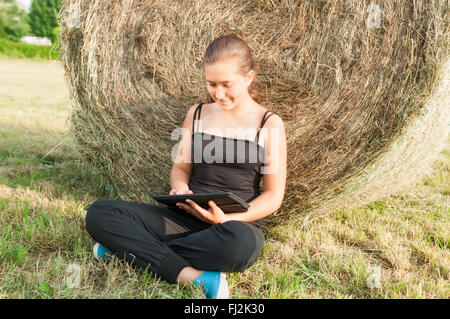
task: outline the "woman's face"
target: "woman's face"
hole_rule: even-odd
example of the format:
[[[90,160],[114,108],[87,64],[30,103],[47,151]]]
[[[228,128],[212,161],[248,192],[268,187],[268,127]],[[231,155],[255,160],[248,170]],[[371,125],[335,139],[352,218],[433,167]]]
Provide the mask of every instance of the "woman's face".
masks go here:
[[[218,105],[227,110],[231,109],[241,101],[249,98],[248,87],[251,83],[253,79],[253,75],[254,71],[252,70],[245,76],[239,73],[237,64],[234,58],[231,58],[221,62],[217,62],[211,65],[206,65],[204,69],[207,87],[210,96],[216,101]]]

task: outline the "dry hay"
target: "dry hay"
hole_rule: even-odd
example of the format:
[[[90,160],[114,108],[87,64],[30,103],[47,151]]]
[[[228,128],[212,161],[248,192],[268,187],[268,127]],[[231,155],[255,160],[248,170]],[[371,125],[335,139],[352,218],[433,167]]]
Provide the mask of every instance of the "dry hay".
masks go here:
[[[449,29],[448,4],[447,0],[379,1],[378,8],[368,1],[343,0],[325,1],[271,0],[237,1],[186,0],[170,1],[115,1],[65,0],[61,14],[61,51],[73,107],[71,119],[72,130],[81,153],[104,172],[123,199],[152,202],[150,194],[169,191],[168,178],[172,164],[171,151],[177,140],[171,140],[171,131],[181,126],[188,108],[195,103],[208,101],[202,66],[204,50],[212,40],[224,34],[236,34],[248,42],[259,65],[256,84],[265,96],[261,104],[279,114],[284,119],[288,137],[288,174],[286,194],[283,206],[277,215],[284,218],[309,213],[319,213],[367,203],[404,190],[425,174],[446,140],[449,120]]]

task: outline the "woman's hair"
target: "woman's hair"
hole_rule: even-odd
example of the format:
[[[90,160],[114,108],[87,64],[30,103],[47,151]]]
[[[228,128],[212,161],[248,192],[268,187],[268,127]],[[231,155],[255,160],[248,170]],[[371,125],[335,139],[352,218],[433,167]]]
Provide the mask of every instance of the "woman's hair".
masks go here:
[[[263,99],[263,95],[257,88],[257,84],[255,83],[257,70],[257,65],[253,59],[251,49],[245,41],[235,35],[232,34],[219,37],[210,43],[206,50],[203,60],[203,68],[207,65],[209,65],[226,60],[226,59],[235,57],[238,64],[238,69],[242,75],[246,75],[250,70],[254,70],[255,74],[254,79],[248,88],[250,97],[258,103],[262,103]],[[208,97],[212,100],[208,102],[213,102],[212,98]]]

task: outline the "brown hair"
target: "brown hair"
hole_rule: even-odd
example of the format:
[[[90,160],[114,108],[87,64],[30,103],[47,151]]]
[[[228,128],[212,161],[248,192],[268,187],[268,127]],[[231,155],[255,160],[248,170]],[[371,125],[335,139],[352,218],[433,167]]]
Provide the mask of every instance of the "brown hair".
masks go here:
[[[263,99],[263,95],[257,88],[258,84],[255,83],[257,70],[257,65],[253,59],[251,49],[245,41],[235,35],[232,34],[219,37],[210,43],[205,52],[203,60],[203,67],[230,58],[236,57],[240,72],[242,75],[246,75],[250,70],[254,70],[255,76],[248,89],[250,97],[258,103],[262,103]],[[215,102],[208,93],[209,102]]]

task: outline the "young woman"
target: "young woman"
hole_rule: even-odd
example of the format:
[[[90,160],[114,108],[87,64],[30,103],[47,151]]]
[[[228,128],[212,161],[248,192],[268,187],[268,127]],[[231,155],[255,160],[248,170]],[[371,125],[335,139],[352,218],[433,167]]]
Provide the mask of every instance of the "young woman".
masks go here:
[[[243,40],[233,35],[216,38],[206,49],[203,64],[208,92],[212,99],[211,103],[194,104],[189,110],[185,118],[178,151],[170,175],[171,194],[207,193],[221,191],[230,191],[249,203],[250,207],[247,212],[225,214],[213,201],[209,201],[210,209],[204,209],[191,200],[177,204],[178,208],[117,200],[100,199],[96,201],[89,207],[86,218],[86,229],[97,242],[94,248],[96,258],[103,258],[109,254],[114,254],[136,265],[150,270],[169,282],[174,283],[202,285],[206,298],[229,298],[229,293],[225,273],[245,270],[257,260],[263,248],[264,236],[261,227],[264,218],[276,211],[281,205],[284,195],[286,175],[286,139],[283,121],[277,114],[269,111],[259,104],[256,93],[251,85],[255,75],[254,66],[250,48]],[[259,188],[261,179],[263,183],[262,193]]]

